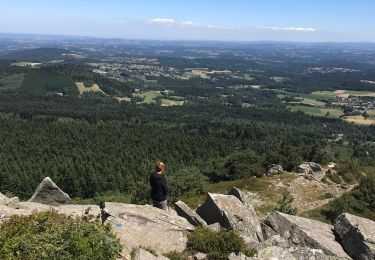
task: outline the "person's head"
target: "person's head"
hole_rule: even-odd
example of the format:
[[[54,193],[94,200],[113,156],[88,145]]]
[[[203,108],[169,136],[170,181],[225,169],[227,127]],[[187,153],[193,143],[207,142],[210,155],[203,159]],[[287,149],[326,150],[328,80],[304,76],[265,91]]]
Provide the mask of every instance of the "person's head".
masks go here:
[[[156,163],[156,167],[155,168],[156,172],[163,172],[165,167],[164,163],[162,161],[158,160]]]

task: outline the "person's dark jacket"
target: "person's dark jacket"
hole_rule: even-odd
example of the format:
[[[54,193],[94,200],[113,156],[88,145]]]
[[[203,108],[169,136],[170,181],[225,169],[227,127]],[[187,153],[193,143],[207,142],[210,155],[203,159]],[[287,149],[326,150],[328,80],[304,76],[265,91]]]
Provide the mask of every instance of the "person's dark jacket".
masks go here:
[[[151,174],[150,179],[151,193],[151,197],[153,201],[163,201],[167,199],[168,188],[166,179],[164,175],[163,174],[159,174],[155,172]]]

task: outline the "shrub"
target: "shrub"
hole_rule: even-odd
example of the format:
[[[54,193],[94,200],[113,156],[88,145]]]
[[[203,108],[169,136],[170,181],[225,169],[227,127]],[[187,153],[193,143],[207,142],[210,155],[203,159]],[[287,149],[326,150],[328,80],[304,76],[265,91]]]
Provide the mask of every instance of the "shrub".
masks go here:
[[[171,252],[163,255],[171,260],[188,260],[189,258],[181,253],[175,252]]]
[[[337,184],[341,184],[342,182],[341,178],[336,174],[328,174],[327,177],[328,179]]]
[[[279,205],[275,208],[275,211],[278,211],[287,214],[291,215],[295,215],[297,212],[297,208],[293,207],[293,205],[292,205],[295,199],[294,198],[290,193],[289,191],[285,190],[283,193],[283,197],[281,201],[279,201]]]
[[[81,219],[59,214],[55,211],[37,213],[27,216],[20,216],[14,215],[0,227],[0,259],[85,259],[115,259],[122,248],[116,236],[112,233],[110,225],[102,225],[98,220],[91,217]]]
[[[220,232],[216,232],[203,227],[199,227],[192,232],[192,233],[188,235],[187,247],[189,250],[202,252],[208,254],[209,259],[227,259],[229,254],[232,252],[239,253],[241,252],[250,256],[254,254],[253,250],[250,250],[246,245],[242,237],[232,230],[221,230]]]
[[[375,172],[371,172],[368,176],[365,177],[360,181],[359,186],[354,189],[349,193],[344,195],[341,197],[336,199],[330,203],[328,209],[324,210],[324,215],[332,221],[334,221],[336,217],[343,213],[350,213],[374,220],[375,220]]]

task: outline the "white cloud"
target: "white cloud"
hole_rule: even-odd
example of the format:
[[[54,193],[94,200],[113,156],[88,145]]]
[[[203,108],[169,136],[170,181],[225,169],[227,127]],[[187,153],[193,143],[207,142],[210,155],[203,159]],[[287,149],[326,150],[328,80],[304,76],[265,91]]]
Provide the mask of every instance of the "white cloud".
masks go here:
[[[160,24],[176,24],[176,21],[174,19],[166,18],[157,18],[150,20],[149,23]]]
[[[235,30],[235,27],[229,26],[213,25],[207,25],[207,28],[211,29],[224,30]]]
[[[211,30],[237,31],[252,31],[256,30],[261,31],[272,31],[293,32],[315,32],[317,29],[310,27],[264,27],[252,28],[238,27],[219,25],[207,25],[196,23],[190,20],[186,21],[177,21],[173,19],[169,18],[157,18],[147,21],[147,23],[163,25],[171,25],[188,27],[203,28]]]
[[[260,27],[261,30],[281,31],[302,32],[315,32],[316,30],[315,28],[307,27]]]
[[[187,26],[198,27],[202,27],[202,25],[198,23],[196,23],[192,21],[185,21],[181,22],[181,25]]]

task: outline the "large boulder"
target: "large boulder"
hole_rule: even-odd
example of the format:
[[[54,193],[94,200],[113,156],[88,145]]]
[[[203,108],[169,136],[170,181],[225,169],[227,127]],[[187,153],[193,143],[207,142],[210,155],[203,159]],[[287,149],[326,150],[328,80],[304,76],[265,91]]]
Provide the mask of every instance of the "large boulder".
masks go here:
[[[327,255],[349,258],[340,244],[336,240],[333,231],[333,226],[318,221],[285,214],[276,211],[265,219],[265,223],[275,231],[288,240],[291,245],[305,246],[314,249],[320,249]]]
[[[29,202],[33,202],[40,203],[48,205],[57,206],[61,205],[68,204],[72,201],[71,200],[68,194],[64,192],[48,177],[46,177],[39,185],[33,195],[29,201]]]
[[[317,163],[313,162],[305,162],[296,167],[296,171],[297,173],[306,174],[312,174],[323,171],[322,170],[321,165]]]
[[[269,170],[268,168],[267,174],[272,175],[282,174],[284,171],[283,167],[281,165],[277,165],[273,164],[271,166],[270,164]]]
[[[322,168],[320,164],[314,162],[310,162],[308,163],[310,167],[314,173],[317,172],[322,172]]]
[[[110,218],[114,230],[124,247],[122,255],[123,255],[124,259],[129,259],[129,255],[132,249],[141,246],[154,249],[158,255],[160,255],[174,251],[179,252],[186,250],[187,236],[194,228],[186,219],[169,212],[147,205],[136,205],[117,203],[106,203],[106,207],[108,211],[113,217]]]
[[[239,231],[240,234],[245,237],[247,241],[258,242],[263,240],[262,229],[261,231],[260,223],[258,219],[254,209],[251,210],[248,206],[246,206],[238,199],[235,196],[231,195],[213,194],[209,193],[205,201],[202,205],[198,207],[196,211],[206,222],[208,224],[220,223],[222,227],[233,229]]]
[[[334,230],[337,235],[338,239],[346,251],[352,258],[357,259],[366,260],[375,259],[375,222],[370,220],[345,213],[339,216],[335,221]]]
[[[194,211],[185,203],[181,201],[179,201],[175,203],[175,209],[178,215],[184,218],[186,218],[189,223],[195,226],[205,226],[207,225],[205,221]]]

